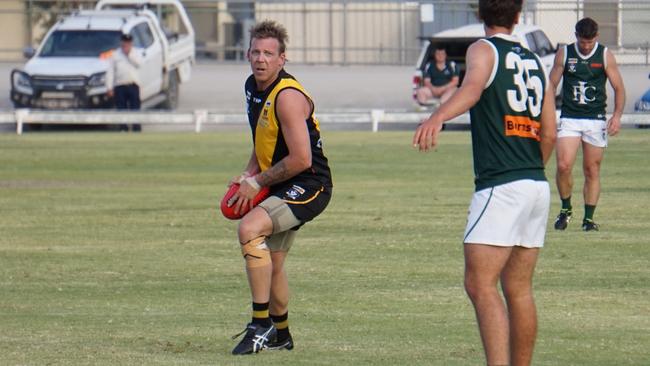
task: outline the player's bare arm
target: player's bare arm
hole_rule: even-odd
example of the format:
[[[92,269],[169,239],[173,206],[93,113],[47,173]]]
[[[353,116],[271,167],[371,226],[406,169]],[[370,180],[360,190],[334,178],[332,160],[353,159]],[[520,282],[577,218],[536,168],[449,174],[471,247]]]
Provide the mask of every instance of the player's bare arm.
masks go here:
[[[554,94],[559,85],[564,71],[564,47],[560,47],[557,52],[554,59],[554,63],[549,76],[549,80]]]
[[[544,164],[545,166],[548,161],[556,144],[557,134],[557,127],[555,105],[555,89],[552,85],[548,85],[545,92],[540,119],[541,124],[540,133],[540,147]]]
[[[464,80],[461,86],[451,97],[447,102],[443,104],[426,120],[418,127],[413,139],[413,146],[418,147],[420,151],[428,151],[436,146],[437,142],[437,138],[444,122],[462,114],[468,111],[479,99],[490,77],[495,60],[494,53],[490,45],[482,41],[477,41],[471,45],[468,49],[466,57],[467,63],[467,72]]]
[[[310,145],[309,134],[305,120],[308,118],[311,112],[311,106],[303,94],[295,89],[283,90],[277,97],[276,106],[276,111],[281,124],[282,133],[284,137],[290,154],[265,171],[257,175],[255,178],[258,184],[262,186],[270,186],[284,181],[293,177],[311,166],[312,159]]]
[[[606,53],[607,66],[605,71],[611,86],[614,90],[615,98],[615,106],[613,115],[608,122],[608,133],[612,136],[616,135],[620,130],[621,118],[625,103],[625,90],[623,81],[614,56],[608,49]]]

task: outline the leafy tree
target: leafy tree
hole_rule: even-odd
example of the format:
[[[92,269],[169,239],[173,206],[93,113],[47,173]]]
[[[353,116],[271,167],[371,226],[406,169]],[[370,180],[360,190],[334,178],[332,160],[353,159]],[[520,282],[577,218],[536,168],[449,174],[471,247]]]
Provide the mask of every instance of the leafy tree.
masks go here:
[[[94,1],[88,0],[28,0],[26,3],[32,30],[32,41],[36,43],[40,43],[48,30],[63,16],[67,15],[78,9],[90,9],[94,7]]]

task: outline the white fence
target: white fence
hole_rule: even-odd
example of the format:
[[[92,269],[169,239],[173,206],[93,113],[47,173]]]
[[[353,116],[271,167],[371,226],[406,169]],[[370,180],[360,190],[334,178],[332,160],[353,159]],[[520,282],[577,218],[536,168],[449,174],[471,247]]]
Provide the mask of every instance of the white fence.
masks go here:
[[[196,110],[192,112],[157,112],[153,111],[139,112],[105,111],[50,111],[23,109],[18,109],[12,112],[0,112],[0,124],[15,124],[17,134],[22,134],[25,125],[32,124],[51,125],[118,125],[129,124],[191,126],[196,133],[203,131],[205,126],[233,125],[248,126],[246,114],[238,113],[220,113],[203,110]],[[418,123],[429,115],[429,113],[412,113],[400,111],[374,110],[357,110],[318,114],[317,117],[323,126],[341,124],[353,129],[364,129],[368,128],[375,132],[379,130],[381,124],[389,124]],[[449,123],[464,124],[469,123],[469,116],[461,116]]]
[[[192,112],[157,112],[153,111],[137,112],[103,111],[50,111],[23,109],[11,111],[0,112],[0,125],[15,125],[17,134],[22,134],[25,125],[33,124],[48,125],[117,125],[130,124],[153,125],[169,125],[190,127],[194,132],[199,133],[207,126],[224,126],[231,125],[246,127],[248,123],[245,115],[241,113],[222,113],[203,110],[196,110]],[[358,130],[369,129],[375,132],[381,130],[381,126],[418,124],[431,114],[427,112],[411,112],[374,109],[370,110],[356,110],[316,114],[318,119],[324,127],[339,125],[347,129],[354,129]],[[627,126],[650,125],[650,113],[631,113],[623,115],[622,124]],[[465,125],[469,124],[469,114],[464,114],[446,123]]]

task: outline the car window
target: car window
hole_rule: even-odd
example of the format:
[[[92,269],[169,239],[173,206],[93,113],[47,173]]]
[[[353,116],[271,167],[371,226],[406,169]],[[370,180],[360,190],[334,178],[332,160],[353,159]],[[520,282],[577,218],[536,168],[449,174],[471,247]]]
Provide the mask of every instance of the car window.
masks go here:
[[[544,56],[553,53],[554,48],[550,41],[543,31],[539,30],[533,32],[537,47],[537,52],[540,56]]]
[[[40,55],[42,57],[97,57],[103,52],[119,47],[120,41],[120,32],[112,31],[83,30],[79,31],[57,30],[46,39]]]
[[[525,35],[529,48],[529,50],[533,52],[538,53],[538,49],[536,44],[534,35],[532,33],[528,33]]]
[[[154,38],[148,24],[145,22],[146,23],[142,23],[138,24],[135,28],[135,31],[139,34],[142,44],[141,48],[147,48],[151,46],[154,42]]]
[[[140,32],[138,32],[136,28],[133,28],[129,33],[131,36],[133,40],[133,46],[137,48],[144,48],[142,40],[140,36]]]

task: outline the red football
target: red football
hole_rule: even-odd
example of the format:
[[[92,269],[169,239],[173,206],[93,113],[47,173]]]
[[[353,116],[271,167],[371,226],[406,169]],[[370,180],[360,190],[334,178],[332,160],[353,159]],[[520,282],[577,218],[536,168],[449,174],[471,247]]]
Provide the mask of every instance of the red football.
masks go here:
[[[222,214],[227,218],[233,220],[241,219],[249,210],[249,206],[248,205],[241,207],[239,213],[236,215],[234,211],[235,207],[234,201],[229,207],[228,202],[234,195],[239,189],[240,185],[238,184],[232,184],[226,193],[221,201],[221,205],[220,206]],[[269,187],[262,187],[258,193],[253,200],[253,207],[257,206],[257,205],[268,197],[270,193]]]

